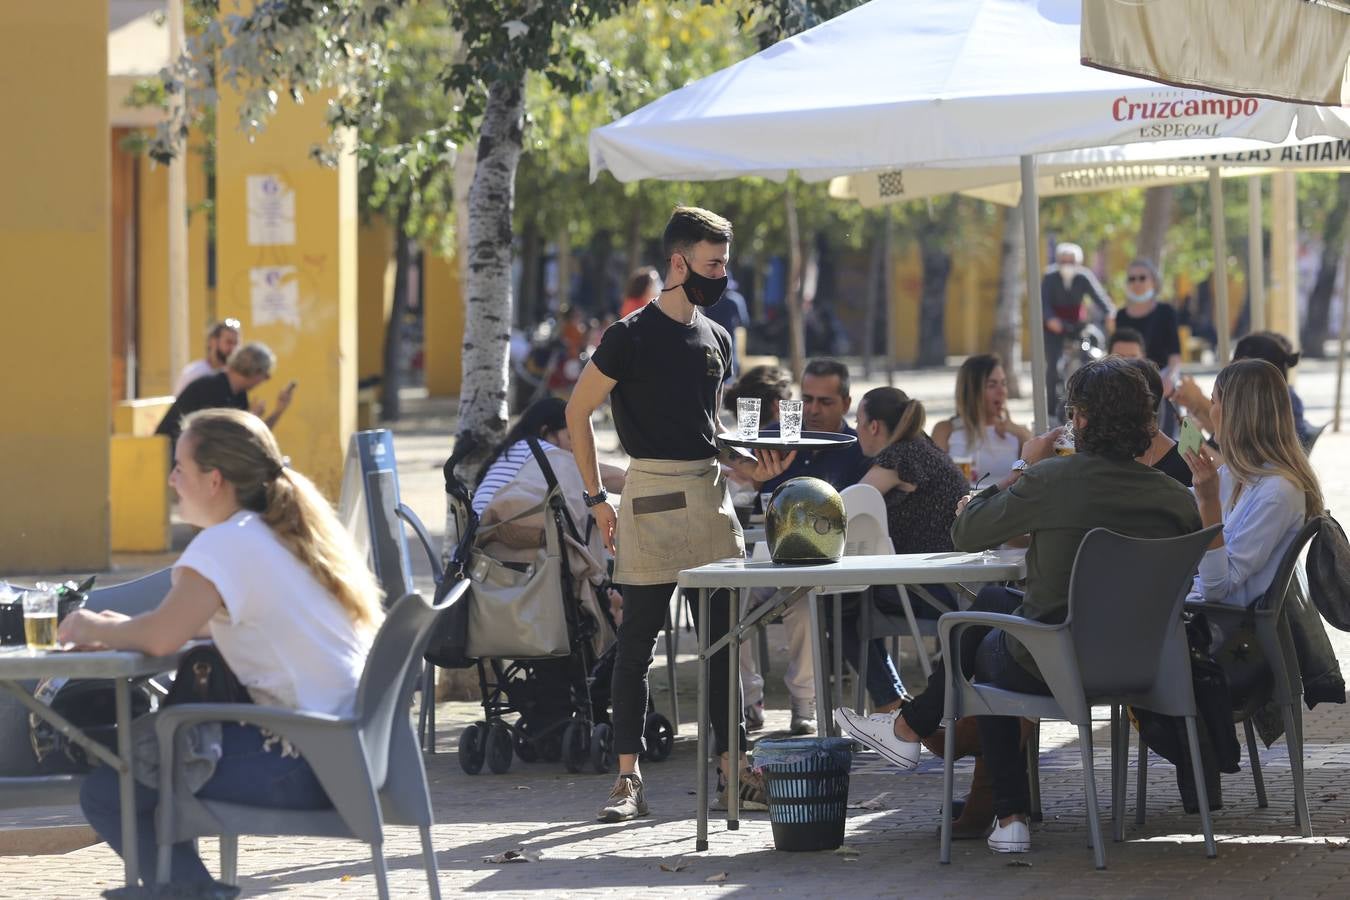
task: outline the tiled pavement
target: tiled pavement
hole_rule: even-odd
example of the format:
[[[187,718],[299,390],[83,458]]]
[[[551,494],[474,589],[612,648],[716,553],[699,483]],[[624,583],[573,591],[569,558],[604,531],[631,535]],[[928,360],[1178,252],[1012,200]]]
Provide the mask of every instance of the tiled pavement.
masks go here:
[[[1012,896],[1046,893],[1064,897],[1189,896],[1248,897],[1346,895],[1343,881],[1350,873],[1350,746],[1344,743],[1350,721],[1347,708],[1321,706],[1307,714],[1307,781],[1315,838],[1302,840],[1293,826],[1291,785],[1283,741],[1262,754],[1271,807],[1258,811],[1248,771],[1223,777],[1225,808],[1213,817],[1220,842],[1218,860],[1204,859],[1197,817],[1183,815],[1169,764],[1155,758],[1150,770],[1147,825],[1133,826],[1134,769],[1130,772],[1126,843],[1107,843],[1108,870],[1095,872],[1085,838],[1081,772],[1075,730],[1047,722],[1042,737],[1042,791],[1047,820],[1033,831],[1033,853],[1021,858],[993,856],[978,842],[954,844],[952,866],[938,866],[936,831],[942,768],[929,756],[914,774],[895,774],[870,754],[857,757],[850,790],[853,805],[877,798],[879,809],[851,809],[844,853],[776,853],[765,814],[747,814],[736,833],[713,817],[709,852],[693,853],[693,663],[687,654],[681,662],[682,736],[670,760],[645,767],[653,816],[635,823],[611,825],[592,820],[611,783],[606,775],[566,773],[560,764],[516,762],[507,775],[464,775],[454,754],[455,737],[476,712],[472,703],[440,704],[441,752],[426,759],[436,813],[435,843],[444,895],[481,894],[497,897],[620,894],[707,896],[735,893],[793,896]],[[373,897],[374,883],[364,845],[349,841],[242,838],[239,870],[246,896]],[[94,846],[59,856],[0,857],[0,897],[90,898],[120,881],[120,863],[105,846]],[[444,458],[445,408],[426,403],[398,442],[404,496],[435,530],[441,525],[438,462]],[[390,827],[386,846],[395,896],[426,896],[416,831]],[[1342,469],[1350,439],[1327,435],[1314,456],[1334,509],[1345,510],[1350,488]],[[1326,373],[1309,373],[1302,387],[1312,420],[1320,422],[1330,386]],[[1110,816],[1105,722],[1096,731],[1096,766],[1101,810]],[[778,658],[769,686],[769,730],[787,725]],[[921,397],[939,399],[944,376],[927,373],[898,382]],[[518,847],[533,861],[503,866],[484,859]],[[1350,661],[1350,635],[1331,633],[1342,660]],[[127,560],[125,572],[155,566],[155,560]],[[779,657],[782,633],[773,625],[770,643]],[[958,773],[958,790],[964,786],[968,765]],[[203,845],[213,866],[213,841]]]

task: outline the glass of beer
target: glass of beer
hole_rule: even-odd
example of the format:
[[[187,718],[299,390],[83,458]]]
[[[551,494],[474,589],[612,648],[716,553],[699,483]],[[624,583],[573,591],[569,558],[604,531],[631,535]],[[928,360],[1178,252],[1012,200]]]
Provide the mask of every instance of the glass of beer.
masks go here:
[[[780,436],[783,441],[791,443],[801,441],[803,414],[803,402],[799,400],[784,400],[779,403],[780,419]]]
[[[1072,424],[1064,425],[1062,430],[1054,441],[1053,448],[1055,455],[1060,456],[1066,456],[1076,454],[1076,446],[1074,433]]]
[[[37,590],[27,591],[23,598],[24,627],[26,642],[30,650],[50,650],[56,648],[57,616],[58,599],[56,592],[40,584]]]
[[[974,471],[974,462],[973,457],[967,455],[953,457],[952,462],[960,469],[965,480],[968,485],[973,485],[975,480]]]
[[[738,435],[741,440],[748,441],[758,438],[759,433],[761,406],[761,400],[757,398],[739,398],[737,402],[737,417]]]

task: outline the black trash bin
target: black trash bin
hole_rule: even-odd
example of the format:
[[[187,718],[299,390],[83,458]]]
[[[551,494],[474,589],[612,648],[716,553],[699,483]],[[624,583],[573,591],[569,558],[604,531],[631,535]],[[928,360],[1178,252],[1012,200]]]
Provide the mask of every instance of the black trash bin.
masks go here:
[[[853,742],[848,738],[827,737],[760,741],[753,751],[753,768],[765,774],[769,812],[775,848],[784,851],[814,851],[837,849],[843,842],[845,827]]]

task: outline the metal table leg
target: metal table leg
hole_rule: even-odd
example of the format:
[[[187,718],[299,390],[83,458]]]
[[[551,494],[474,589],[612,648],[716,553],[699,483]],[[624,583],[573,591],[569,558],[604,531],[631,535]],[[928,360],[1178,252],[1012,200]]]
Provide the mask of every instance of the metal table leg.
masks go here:
[[[700,621],[704,627],[698,628],[698,701],[696,770],[697,774],[697,806],[696,851],[706,851],[708,847],[708,752],[707,733],[709,720],[708,683],[710,669],[707,651],[708,639],[708,590],[700,587],[698,594]]]
[[[833,719],[830,711],[829,686],[826,677],[826,672],[823,643],[821,639],[821,620],[818,595],[813,591],[806,596],[809,611],[810,627],[813,645],[813,656],[818,724],[818,733],[830,735]]]
[[[739,604],[735,601],[739,597],[729,589],[726,594],[728,622],[728,634],[732,637],[727,646],[728,664],[727,740],[728,744],[727,773],[727,826],[729,831],[739,830],[740,752],[739,733],[741,721],[741,697],[739,687],[739,659],[741,640],[736,636],[739,623]]]
[[[125,881],[128,888],[139,884],[139,852],[135,804],[135,782],[132,773],[132,757],[130,683],[127,678],[114,679],[115,706],[118,754],[120,763],[118,770]]]

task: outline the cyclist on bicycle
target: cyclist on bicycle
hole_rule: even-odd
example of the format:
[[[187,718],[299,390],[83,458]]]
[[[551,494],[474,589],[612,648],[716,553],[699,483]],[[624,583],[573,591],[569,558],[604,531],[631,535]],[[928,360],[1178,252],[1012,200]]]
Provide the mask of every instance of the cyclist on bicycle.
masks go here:
[[[1089,320],[1086,304],[1089,300],[1099,311],[1108,331],[1115,314],[1115,308],[1104,288],[1091,270],[1083,265],[1083,250],[1078,244],[1063,242],[1056,245],[1056,264],[1046,270],[1041,287],[1047,370],[1046,377],[1048,415],[1059,418],[1059,362],[1063,351],[1064,335],[1076,335]]]

